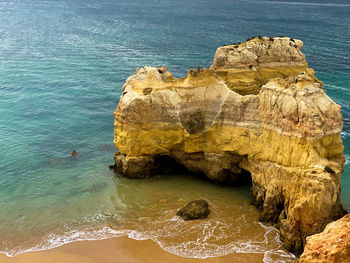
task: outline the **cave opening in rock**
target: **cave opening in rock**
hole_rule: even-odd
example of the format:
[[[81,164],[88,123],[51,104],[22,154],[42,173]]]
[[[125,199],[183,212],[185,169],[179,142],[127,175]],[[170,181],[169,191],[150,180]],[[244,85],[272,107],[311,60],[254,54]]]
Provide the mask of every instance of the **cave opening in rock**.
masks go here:
[[[229,186],[230,185],[235,186],[240,186],[247,185],[251,186],[252,184],[252,180],[251,173],[248,171],[244,169],[241,169],[241,171],[242,172],[233,174],[233,180],[231,176],[229,183],[228,181]]]
[[[235,187],[244,186],[252,186],[252,180],[251,173],[245,169],[239,168],[237,163],[235,169],[225,169],[223,168],[218,171],[215,177],[211,176],[210,172],[199,169],[189,169],[182,163],[175,158],[171,156],[165,155],[154,156],[154,168],[153,174],[167,174],[171,175],[182,174],[204,178],[218,185],[223,186],[231,186]]]
[[[154,157],[154,166],[155,168],[153,172],[155,174],[165,174],[174,175],[178,174],[199,175],[200,173],[193,172],[191,171],[184,165],[171,156],[165,155],[159,155]]]

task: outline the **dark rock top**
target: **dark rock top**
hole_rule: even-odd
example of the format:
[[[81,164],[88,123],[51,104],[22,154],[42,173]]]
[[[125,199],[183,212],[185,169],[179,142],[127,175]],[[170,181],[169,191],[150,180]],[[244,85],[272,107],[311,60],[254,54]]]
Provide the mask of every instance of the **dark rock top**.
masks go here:
[[[177,212],[177,215],[181,217],[182,219],[186,220],[203,219],[207,218],[210,213],[208,201],[201,199],[199,200],[195,200],[188,203],[181,209]]]

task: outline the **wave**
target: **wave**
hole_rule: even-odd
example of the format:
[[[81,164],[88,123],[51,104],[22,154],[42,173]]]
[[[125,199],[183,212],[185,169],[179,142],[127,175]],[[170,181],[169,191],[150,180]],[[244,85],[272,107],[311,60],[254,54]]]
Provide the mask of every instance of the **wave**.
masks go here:
[[[50,234],[43,237],[39,243],[32,247],[28,248],[22,248],[20,247],[12,249],[9,249],[5,251],[0,251],[0,254],[5,254],[9,257],[14,257],[20,254],[37,251],[41,251],[50,249],[62,246],[66,244],[78,241],[98,240],[102,240],[111,238],[115,237],[119,237],[127,235],[129,231],[125,230],[126,231],[120,231],[112,229],[108,227],[103,227],[102,229],[89,231],[85,230],[80,231],[74,230],[67,232],[63,234]]]
[[[345,88],[347,87],[331,84],[325,84],[325,86],[326,90],[329,86],[330,87],[336,90],[341,90],[348,93],[349,92],[348,88]]]
[[[348,138],[350,136],[350,132],[348,131],[343,131],[339,134],[341,134],[342,139]]]
[[[251,0],[247,0],[243,2],[252,2],[262,4],[262,3],[271,4],[277,4],[294,5],[299,5],[316,6],[324,6],[341,7],[350,7],[350,4],[334,3],[318,3],[300,2],[293,2],[275,1],[263,1]]]
[[[287,262],[290,260],[294,261],[296,256],[281,249],[282,244],[279,238],[279,232],[275,228],[258,223],[265,231],[263,240],[258,241],[254,240],[248,240],[232,241],[227,244],[220,245],[216,244],[211,244],[207,242],[208,239],[213,238],[214,232],[216,226],[208,231],[203,231],[204,235],[199,240],[182,242],[178,244],[170,244],[162,240],[162,236],[166,236],[164,229],[159,231],[116,230],[106,226],[97,230],[83,230],[79,231],[75,230],[67,232],[63,234],[51,234],[44,236],[40,242],[34,246],[29,248],[17,248],[6,251],[0,251],[0,253],[5,254],[10,258],[23,253],[46,250],[58,247],[70,243],[78,241],[97,240],[101,240],[118,237],[125,236],[135,240],[151,240],[155,242],[164,250],[175,255],[190,258],[196,258],[203,259],[211,257],[218,257],[234,253],[245,254],[264,254],[263,263]],[[266,245],[273,239],[278,245],[271,249],[266,249]],[[181,219],[175,218],[171,218],[169,221],[181,223]],[[213,222],[208,221],[204,224],[212,224]],[[221,239],[218,235],[215,239]]]
[[[175,255],[187,258],[194,258],[203,259],[213,257],[219,257],[234,253],[241,254],[263,254],[264,256],[263,262],[266,263],[285,263],[289,260],[294,262],[296,256],[282,249],[282,243],[280,239],[279,231],[275,228],[261,223],[257,223],[265,232],[264,236],[262,240],[249,240],[243,238],[240,240],[231,240],[227,243],[223,242],[213,243],[209,240],[224,240],[230,237],[226,231],[219,231],[220,228],[226,228],[224,223],[214,220],[209,220],[199,223],[203,225],[197,229],[198,225],[192,227],[186,230],[186,233],[193,231],[197,233],[195,239],[189,240],[175,244],[172,242],[167,242],[166,235],[167,237],[167,227],[163,227],[161,231],[143,231],[145,232],[131,231],[128,235],[128,237],[136,240],[147,240],[149,239],[155,242],[164,250]],[[176,224],[183,224],[182,220],[176,217],[167,220],[176,223],[171,225],[171,229],[178,228]],[[266,246],[271,243],[273,239],[273,245],[271,249],[266,249]],[[240,219],[245,220],[245,215],[242,215]],[[237,232],[240,232],[240,228],[238,225]],[[182,233],[178,233],[178,235],[182,235]]]
[[[206,239],[210,239],[213,233],[209,231],[209,235],[200,242],[199,240],[185,242],[175,245],[168,246],[156,238],[150,238],[160,246],[164,250],[170,253],[187,258],[194,258],[203,259],[213,257],[219,257],[235,253],[240,254],[264,254],[263,262],[266,263],[285,263],[285,260],[291,260],[296,259],[294,255],[281,249],[282,243],[279,238],[279,232],[276,228],[264,225],[260,222],[259,225],[266,230],[263,241],[248,240],[234,241],[224,245],[217,245],[217,244],[210,246],[206,241]],[[268,244],[271,235],[273,236],[275,240],[279,245],[281,247],[267,250],[264,246]],[[141,234],[142,239],[147,239],[146,237]],[[138,239],[140,238],[140,233],[137,233]],[[276,257],[282,259],[276,261]],[[134,236],[128,236],[132,238]],[[195,245],[196,249],[193,249]]]

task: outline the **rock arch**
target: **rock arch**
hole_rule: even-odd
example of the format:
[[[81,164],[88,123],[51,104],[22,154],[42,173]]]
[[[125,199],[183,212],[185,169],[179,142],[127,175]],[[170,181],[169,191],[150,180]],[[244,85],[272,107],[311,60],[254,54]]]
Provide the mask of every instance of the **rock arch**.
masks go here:
[[[186,78],[176,79],[164,68],[146,67],[137,70],[135,75],[128,78],[123,88],[123,94],[115,113],[115,133],[114,142],[119,151],[115,155],[116,167],[122,175],[132,177],[147,177],[157,170],[159,162],[154,160],[160,156],[169,156],[191,171],[204,173],[208,178],[222,182],[232,180],[244,171],[249,171],[251,175],[254,203],[261,211],[261,220],[273,223],[279,228],[285,247],[291,251],[300,253],[304,247],[306,236],[322,231],[326,224],[342,216],[344,212],[339,200],[340,188],[340,177],[344,166],[343,145],[340,135],[342,128],[342,118],[339,106],[330,99],[322,88],[322,84],[314,75],[314,71],[309,68],[301,51],[302,41],[283,37],[275,38],[261,37],[252,39],[242,44],[221,47],[217,51],[211,68],[190,70]]]

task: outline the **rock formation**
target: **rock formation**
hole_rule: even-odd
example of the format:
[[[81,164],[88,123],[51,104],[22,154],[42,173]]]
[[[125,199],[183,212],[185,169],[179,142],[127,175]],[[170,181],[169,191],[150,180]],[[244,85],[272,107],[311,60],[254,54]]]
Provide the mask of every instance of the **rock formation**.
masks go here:
[[[78,155],[78,152],[74,150],[71,152],[70,158],[71,157],[73,157]]]
[[[116,170],[124,176],[141,178],[149,176],[163,168],[179,164],[192,172],[205,174],[209,178],[219,182],[236,183],[251,177],[254,204],[261,210],[261,221],[274,223],[280,230],[284,245],[291,251],[300,253],[304,247],[306,236],[322,231],[326,224],[342,216],[344,212],[339,201],[340,179],[344,164],[343,145],[340,135],[342,128],[342,118],[339,106],[330,99],[322,88],[322,84],[314,75],[314,71],[309,68],[301,51],[302,41],[283,37],[272,38],[258,37],[241,44],[236,44],[219,48],[216,53],[213,64],[210,69],[201,69],[189,70],[187,78],[176,79],[165,68],[145,67],[137,70],[135,75],[129,77],[123,87],[123,92],[118,106],[115,112],[115,131],[114,142],[119,151],[115,154]]]
[[[270,79],[278,77],[285,78],[293,75],[297,75],[304,71],[314,80],[316,80],[313,70],[309,68],[304,55],[301,51],[303,45],[302,41],[285,37],[276,38],[258,37],[241,44],[235,44],[218,48],[216,52],[212,67],[223,79],[229,88],[242,95],[253,94],[258,94],[262,85],[266,84]]]
[[[179,216],[183,219],[186,220],[203,219],[207,218],[210,213],[208,201],[201,199],[199,200],[194,200],[188,203],[182,208],[177,212],[177,216]]]
[[[300,258],[299,263],[350,263],[350,214],[348,214],[337,221],[331,223],[327,225],[325,229],[322,233],[311,236],[306,239],[306,246],[304,251]]]

